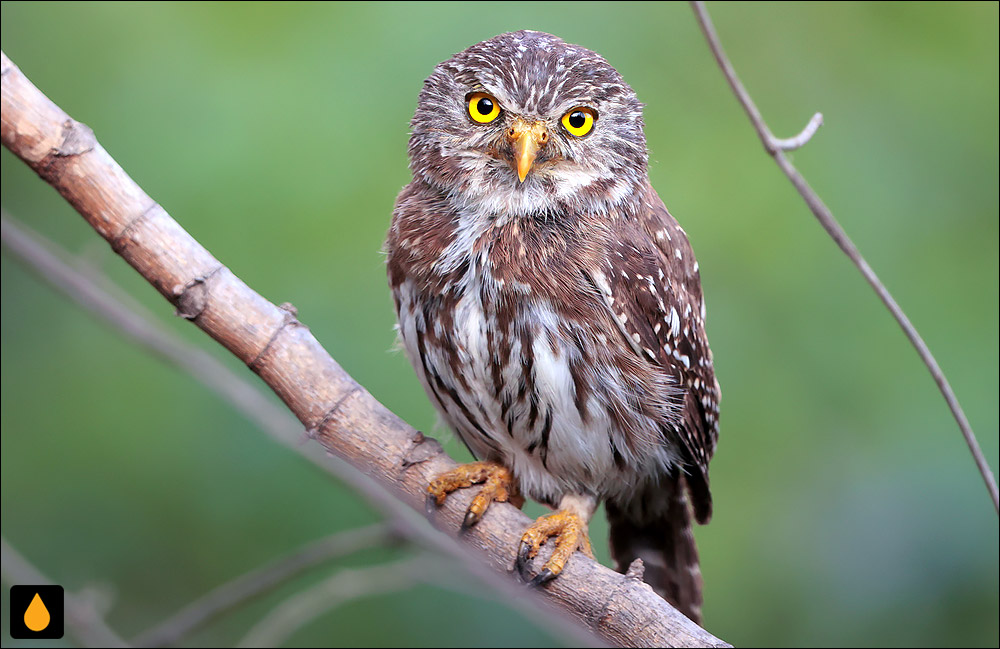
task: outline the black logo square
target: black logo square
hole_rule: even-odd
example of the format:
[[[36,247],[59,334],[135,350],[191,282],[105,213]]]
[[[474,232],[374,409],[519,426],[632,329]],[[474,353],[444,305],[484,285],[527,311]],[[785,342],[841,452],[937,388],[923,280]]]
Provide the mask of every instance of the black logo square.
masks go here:
[[[54,585],[18,585],[10,587],[10,605],[9,632],[13,639],[58,639],[64,636],[64,590],[62,586]]]

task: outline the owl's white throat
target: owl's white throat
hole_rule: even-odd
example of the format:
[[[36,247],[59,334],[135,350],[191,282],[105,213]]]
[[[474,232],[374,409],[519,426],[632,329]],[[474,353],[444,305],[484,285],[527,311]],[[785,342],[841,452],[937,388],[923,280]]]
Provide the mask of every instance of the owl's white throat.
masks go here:
[[[586,212],[592,212],[616,207],[634,193],[627,178],[619,178],[601,194],[600,204],[591,204],[594,200],[585,198],[583,190],[595,182],[607,180],[611,176],[569,161],[534,168],[521,183],[515,171],[495,160],[476,157],[463,158],[459,164],[472,180],[459,191],[451,193],[461,212],[489,215],[529,215],[557,212],[568,208]]]

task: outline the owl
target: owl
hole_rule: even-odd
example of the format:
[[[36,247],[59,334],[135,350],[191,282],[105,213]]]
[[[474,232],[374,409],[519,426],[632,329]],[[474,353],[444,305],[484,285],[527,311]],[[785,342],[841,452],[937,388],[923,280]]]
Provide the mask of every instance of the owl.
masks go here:
[[[413,179],[398,196],[386,242],[387,270],[403,346],[433,404],[478,460],[437,477],[428,485],[428,507],[443,504],[449,492],[476,486],[463,526],[475,525],[493,501],[521,504],[529,497],[554,509],[525,530],[516,557],[515,570],[530,583],[542,584],[558,575],[577,550],[593,557],[587,526],[599,503],[606,504],[612,555],[620,571],[640,557],[648,583],[690,619],[701,621],[702,583],[691,520],[707,523],[713,511],[707,469],[717,442],[719,389],[704,328],[705,312],[698,265],[686,236],[649,183],[641,103],[617,71],[597,53],[545,33],[519,30],[478,43],[437,66],[422,86],[407,148]],[[533,564],[541,545],[552,541],[552,557],[537,570]]]

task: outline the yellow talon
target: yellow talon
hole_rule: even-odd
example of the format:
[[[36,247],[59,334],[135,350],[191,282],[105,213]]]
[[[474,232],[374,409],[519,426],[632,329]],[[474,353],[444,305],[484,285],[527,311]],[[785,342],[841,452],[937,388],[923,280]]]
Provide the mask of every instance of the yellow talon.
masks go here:
[[[573,552],[579,550],[589,557],[594,558],[592,548],[587,531],[588,522],[575,510],[561,509],[555,513],[538,518],[523,534],[515,566],[522,578],[534,585],[540,585],[552,579],[561,573]],[[555,549],[549,559],[534,578],[530,578],[529,561],[537,555],[541,547],[551,537],[555,538]]]
[[[512,473],[506,468],[496,463],[482,461],[462,465],[435,477],[427,487],[427,504],[428,514],[432,513],[435,506],[443,505],[448,495],[456,490],[478,484],[483,485],[470,504],[462,525],[463,529],[472,526],[480,520],[492,502],[509,502],[518,507],[523,505],[524,499],[519,493]]]

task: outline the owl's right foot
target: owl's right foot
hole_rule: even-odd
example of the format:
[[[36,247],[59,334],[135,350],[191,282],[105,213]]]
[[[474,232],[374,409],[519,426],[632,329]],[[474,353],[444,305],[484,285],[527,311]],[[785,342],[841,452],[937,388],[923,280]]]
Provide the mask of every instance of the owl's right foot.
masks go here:
[[[443,505],[448,495],[456,490],[478,484],[483,485],[470,504],[462,525],[462,529],[469,528],[480,520],[492,502],[509,502],[519,508],[524,504],[524,498],[519,493],[512,474],[507,468],[492,462],[480,461],[459,466],[438,476],[428,485],[426,502],[428,515],[432,513],[435,507]]]

